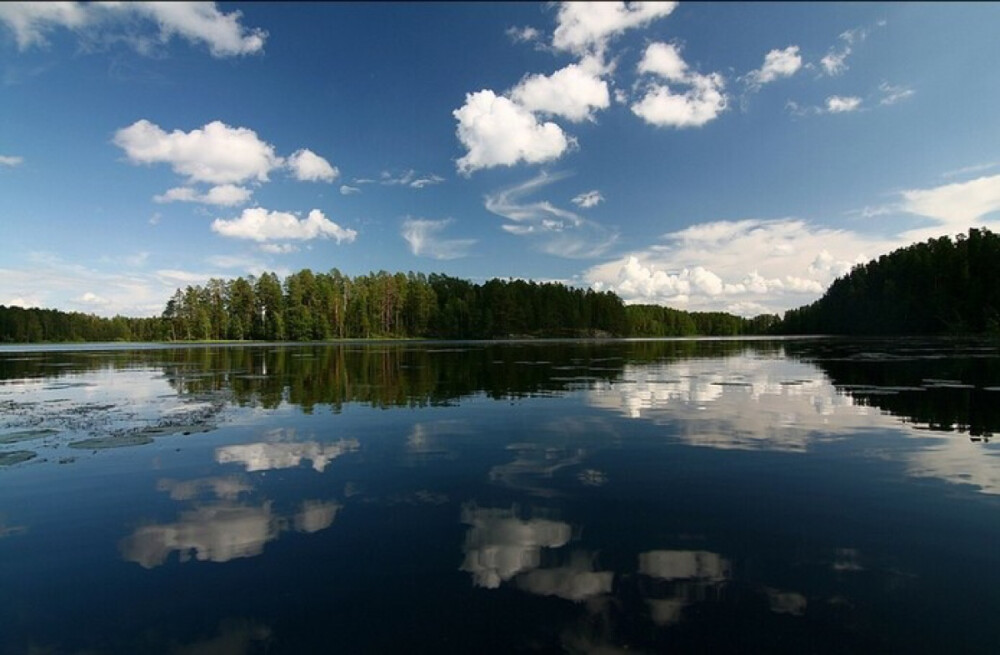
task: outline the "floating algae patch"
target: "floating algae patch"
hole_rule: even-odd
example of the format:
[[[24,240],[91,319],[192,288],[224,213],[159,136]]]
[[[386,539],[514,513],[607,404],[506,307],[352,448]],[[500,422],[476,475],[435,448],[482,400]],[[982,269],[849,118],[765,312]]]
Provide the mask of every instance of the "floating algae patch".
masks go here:
[[[138,434],[150,437],[171,435],[176,434],[188,435],[194,433],[208,432],[216,428],[216,426],[202,423],[193,423],[191,424],[153,426],[142,429]]]
[[[124,435],[97,437],[69,443],[69,448],[96,450],[145,445],[153,442],[153,438],[147,434],[139,433],[130,433]]]
[[[30,451],[12,451],[10,452],[0,452],[0,466],[7,466],[16,464],[30,460],[37,456],[37,453]]]
[[[0,444],[9,444],[32,440],[58,434],[58,431],[53,429],[28,429],[4,434],[0,432]]]

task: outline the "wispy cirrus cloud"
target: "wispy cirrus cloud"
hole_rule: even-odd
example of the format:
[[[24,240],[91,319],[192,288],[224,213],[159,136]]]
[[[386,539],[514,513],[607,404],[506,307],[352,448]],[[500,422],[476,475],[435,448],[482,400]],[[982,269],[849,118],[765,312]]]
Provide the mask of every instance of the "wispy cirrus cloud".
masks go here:
[[[527,197],[533,195],[543,188],[566,177],[566,173],[550,174],[544,172],[523,183],[488,194],[485,199],[485,206],[487,210],[509,221],[500,227],[509,233],[534,239],[540,250],[549,254],[570,258],[590,258],[600,256],[617,241],[618,234],[594,221],[586,219],[571,211],[560,208],[548,201],[528,201]]]
[[[401,237],[409,244],[411,252],[417,256],[423,256],[441,260],[447,260],[460,258],[468,256],[469,250],[477,241],[476,239],[454,239],[442,238],[441,234],[447,227],[453,223],[452,219],[433,220],[414,218],[408,218],[403,222],[400,233]]]
[[[12,168],[20,165],[24,162],[24,158],[20,156],[0,155],[0,166],[4,166]]]

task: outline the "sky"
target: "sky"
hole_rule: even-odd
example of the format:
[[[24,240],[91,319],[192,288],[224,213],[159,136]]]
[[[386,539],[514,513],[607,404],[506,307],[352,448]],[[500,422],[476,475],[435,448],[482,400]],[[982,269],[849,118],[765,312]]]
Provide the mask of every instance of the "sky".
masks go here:
[[[852,266],[914,242],[984,226],[1000,232],[1000,3],[349,3],[4,3],[0,11],[0,304],[135,316],[159,315],[173,290],[219,278],[337,268],[351,277],[381,270],[442,273],[471,280],[522,278],[614,291],[627,302],[742,314],[777,313],[811,302]]]

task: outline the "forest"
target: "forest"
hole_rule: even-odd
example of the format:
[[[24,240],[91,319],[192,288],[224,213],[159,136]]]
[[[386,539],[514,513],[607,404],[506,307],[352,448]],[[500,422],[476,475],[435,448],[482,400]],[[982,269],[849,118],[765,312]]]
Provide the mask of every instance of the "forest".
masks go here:
[[[688,312],[652,305],[626,306],[615,293],[568,287],[559,283],[493,279],[481,284],[439,274],[377,272],[350,278],[335,269],[326,274],[305,269],[281,279],[273,273],[227,280],[212,279],[205,284],[178,289],[168,301],[161,316],[152,318],[101,318],[86,314],[0,306],[0,342],[118,341],[316,341],[338,339],[454,338],[471,339],[534,337],[727,336],[764,333],[779,320],[776,315],[747,319],[720,312]]]
[[[912,335],[999,334],[1000,327],[1000,236],[984,228],[974,228],[954,239],[944,236],[902,248],[854,268],[850,273],[835,280],[823,296],[812,304],[786,312],[775,332],[782,334]]]
[[[627,305],[614,293],[515,279],[493,279],[481,284],[440,274],[378,272],[352,277],[334,269],[324,274],[305,269],[281,279],[274,273],[225,280],[212,278],[206,284],[177,289],[160,316],[151,318],[105,317],[56,310],[0,306],[0,342],[163,341],[321,341],[339,339],[479,339],[557,337],[656,337],[821,334],[872,335],[899,334],[1000,334],[1000,236],[982,227],[952,238],[945,236],[902,248],[873,260],[836,279],[819,300],[779,316],[763,314],[749,319],[722,312],[690,312],[657,305]]]

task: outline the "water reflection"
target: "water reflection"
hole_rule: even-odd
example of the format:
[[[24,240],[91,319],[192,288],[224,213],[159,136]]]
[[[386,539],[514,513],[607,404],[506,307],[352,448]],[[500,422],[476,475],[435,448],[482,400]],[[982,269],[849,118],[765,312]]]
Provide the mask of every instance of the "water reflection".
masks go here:
[[[516,509],[484,508],[468,505],[462,508],[461,522],[469,526],[463,548],[465,555],[461,570],[472,574],[475,585],[494,590],[515,576],[540,566],[542,549],[561,548],[568,543],[572,535],[570,524],[545,518],[533,518],[525,520],[518,518]]]
[[[140,564],[143,568],[153,568],[164,564],[171,553],[177,552],[182,563],[193,559],[220,563],[239,558],[253,557],[263,553],[265,544],[278,538],[281,532],[291,529],[301,532],[314,533],[329,527],[341,506],[333,501],[303,501],[300,510],[289,517],[283,517],[272,510],[272,502],[268,501],[256,506],[228,501],[208,504],[181,512],[176,522],[141,526],[121,542],[120,547],[124,559]]]
[[[261,554],[266,543],[277,538],[280,531],[278,517],[272,512],[270,501],[260,506],[241,505],[233,503],[217,503],[182,512],[175,523],[141,526],[122,542],[121,549],[124,558],[149,569],[164,564],[171,553],[178,552],[181,562],[188,562],[192,556],[199,561],[226,562],[236,558],[251,557]]]
[[[531,593],[543,596],[554,596],[576,602],[582,601],[611,592],[615,574],[610,571],[595,571],[595,555],[584,551],[576,551],[571,554],[567,565],[557,567],[533,569],[518,576],[516,580],[518,588]]]
[[[21,413],[0,419],[0,451],[29,446],[50,452],[0,471],[1,536],[0,563],[0,588],[30,590],[31,598],[0,594],[0,652],[26,652],[27,635],[45,633],[49,615],[69,616],[64,632],[77,640],[57,652],[323,652],[331,642],[313,627],[325,620],[343,652],[401,651],[758,652],[833,651],[940,650],[957,634],[974,646],[995,642],[988,611],[997,604],[996,555],[982,545],[996,542],[995,499],[975,492],[1000,495],[1000,447],[971,432],[990,426],[991,414],[969,404],[968,437],[894,415],[904,404],[881,406],[883,399],[945,397],[951,412],[956,394],[990,393],[993,364],[930,375],[923,367],[891,377],[892,389],[878,379],[896,360],[869,361],[864,384],[840,370],[844,362],[817,345],[811,356],[786,344],[713,344],[616,343],[601,345],[473,345],[465,348],[281,346],[115,355],[105,369],[98,358],[71,358],[66,367],[20,362],[22,376],[0,383],[1,401]],[[66,423],[56,420],[77,402],[120,417],[122,430],[209,413],[216,430],[102,457],[82,452],[75,466],[57,467]],[[150,602],[117,616],[94,617],[72,591],[73,584],[105,586],[107,605],[142,596]],[[100,398],[104,377],[122,374],[112,401]],[[244,564],[254,557],[255,594],[245,594]],[[144,636],[113,643],[100,637],[121,630]],[[246,622],[219,623],[226,616],[247,616]]]
[[[322,473],[331,461],[345,454],[357,451],[359,447],[358,439],[341,439],[335,442],[323,443],[316,441],[294,441],[295,430],[277,429],[268,432],[267,437],[271,439],[283,439],[283,441],[268,441],[220,447],[216,451],[216,461],[221,464],[236,463],[245,467],[246,471],[253,472],[297,467],[304,461],[309,461],[315,471]]]

